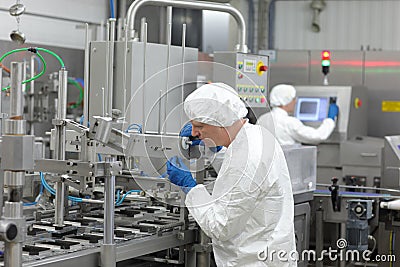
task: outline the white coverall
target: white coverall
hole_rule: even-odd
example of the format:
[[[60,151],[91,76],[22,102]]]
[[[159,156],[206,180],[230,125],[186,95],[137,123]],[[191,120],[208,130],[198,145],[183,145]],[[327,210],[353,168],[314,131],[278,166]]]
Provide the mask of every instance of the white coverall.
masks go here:
[[[278,107],[274,107],[271,112],[264,114],[258,119],[257,123],[272,132],[281,145],[292,145],[298,143],[313,144],[317,144],[329,138],[335,127],[335,121],[329,118],[324,119],[322,123],[318,128],[314,128],[309,126],[304,125],[300,120],[294,117],[288,115],[286,111]]]
[[[202,184],[195,186],[187,195],[186,204],[190,212],[201,228],[212,240],[216,262],[219,267],[236,266],[242,267],[265,266],[297,266],[296,261],[290,260],[289,253],[295,251],[295,242],[293,218],[294,214],[294,205],[289,174],[285,158],[282,149],[272,134],[261,126],[245,123],[227,150],[211,196]],[[285,250],[288,261],[277,260],[277,254],[261,261],[258,257],[258,252],[263,251],[273,251]]]

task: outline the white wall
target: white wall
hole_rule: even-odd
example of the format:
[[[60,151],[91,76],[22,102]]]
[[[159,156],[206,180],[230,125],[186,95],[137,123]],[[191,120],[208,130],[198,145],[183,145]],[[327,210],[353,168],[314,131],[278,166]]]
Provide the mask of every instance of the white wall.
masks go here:
[[[58,46],[82,49],[84,48],[85,31],[82,29],[77,29],[77,26],[82,26],[84,22],[94,23],[98,25],[105,22],[109,15],[108,0],[42,0],[28,1],[22,1],[25,5],[27,14],[22,14],[21,19],[20,29],[25,35],[28,43]],[[9,35],[11,31],[17,29],[16,19],[8,14],[8,8],[16,2],[11,0],[0,0],[0,40],[10,40]],[[51,19],[45,16],[51,16]]]
[[[326,5],[325,9],[320,13],[320,21],[321,31],[317,33],[311,31],[312,11],[310,7],[311,0],[303,1],[299,0],[287,1],[278,1],[276,2],[275,25],[274,30],[275,34],[274,49],[315,49],[358,50],[369,47],[370,50],[400,50],[400,1],[391,0],[362,1],[358,0],[338,1],[325,1]]]

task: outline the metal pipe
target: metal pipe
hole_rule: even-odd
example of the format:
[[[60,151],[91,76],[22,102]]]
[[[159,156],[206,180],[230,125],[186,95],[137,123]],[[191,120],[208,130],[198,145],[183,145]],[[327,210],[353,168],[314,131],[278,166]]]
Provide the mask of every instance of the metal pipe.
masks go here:
[[[135,33],[135,29],[134,27],[136,14],[141,7],[146,5],[171,6],[181,8],[186,8],[204,10],[210,10],[223,12],[228,13],[233,16],[236,21],[238,25],[239,46],[237,50],[241,52],[247,53],[248,50],[246,44],[246,27],[244,18],[240,11],[228,4],[224,4],[207,2],[199,1],[177,0],[138,0],[133,2],[129,8],[127,13],[127,17],[129,29],[130,38],[134,40]]]
[[[22,67],[23,69],[23,63],[19,62],[12,62],[11,65],[11,84],[10,107],[10,119],[22,119],[23,115],[23,101],[22,86],[23,72]]]
[[[2,89],[2,76],[3,70],[1,66],[0,68],[0,135],[2,135],[3,131],[2,132],[3,126],[3,120],[2,103],[2,94],[3,96]],[[0,204],[2,204],[2,198],[0,198]],[[1,216],[1,211],[2,205],[0,207],[0,214]],[[1,187],[3,185],[1,184],[0,184]],[[2,191],[1,189],[0,191]]]
[[[89,117],[89,112],[88,108],[89,102],[89,81],[90,55],[90,46],[89,29],[89,25],[87,22],[85,25],[85,45],[84,66],[84,99],[83,114],[84,118],[83,119],[83,125],[86,126],[88,125]]]
[[[60,227],[64,225],[64,207],[65,191],[65,187],[63,182],[58,181],[57,183],[56,181],[56,195],[55,202],[56,200],[55,217],[55,225]]]
[[[316,228],[315,226],[316,232],[316,254],[320,256],[323,250],[323,243],[324,241],[323,236],[324,232],[323,225],[323,211],[322,209],[318,209],[316,212]],[[323,262],[321,261],[317,261],[316,264],[317,267],[323,267]]]
[[[9,267],[21,267],[22,265],[22,251],[23,243],[17,242],[5,242],[4,264],[4,266]]]
[[[61,68],[59,72],[59,82],[58,101],[58,109],[57,111],[58,119],[63,120],[61,119],[66,119],[67,103],[67,87],[68,77],[68,73],[65,68]]]
[[[210,265],[210,254],[208,251],[204,251],[202,252],[198,252],[196,256],[197,259],[196,266],[201,267],[209,267]],[[208,247],[210,242],[210,238],[203,232],[205,231],[200,230],[199,233],[199,243],[201,246]]]
[[[34,135],[34,92],[34,87],[35,83],[33,79],[30,83],[29,96],[29,112],[30,128],[30,132],[28,132],[32,135]],[[32,55],[30,61],[30,76],[31,78],[35,76],[35,55]]]
[[[140,40],[142,42],[144,42],[144,39],[147,38],[145,30],[146,24],[146,17],[142,17],[141,20],[141,25]]]
[[[109,27],[108,44],[107,48],[108,52],[108,56],[107,81],[108,81],[107,88],[107,94],[108,92],[107,101],[108,101],[107,106],[106,112],[107,116],[112,116],[113,100],[113,77],[114,73],[113,69],[114,61],[114,56],[115,34],[115,30],[116,19],[114,18],[110,18],[109,21]]]
[[[170,61],[171,53],[172,33],[172,6],[168,6],[167,9],[167,37],[166,35],[167,41],[167,59],[166,78],[166,82],[165,97],[163,103],[164,110],[162,118],[162,122],[164,122],[164,125],[163,130],[164,128],[163,134],[166,134],[167,130],[167,114],[168,96],[170,76]],[[159,121],[159,122],[161,126],[161,121]]]
[[[114,216],[115,194],[115,176],[111,175],[105,179],[104,187],[104,239],[103,244],[114,244]],[[116,157],[107,156],[105,160],[108,163],[114,162]]]
[[[126,37],[127,35],[127,26],[124,19],[124,60],[123,79],[124,98],[123,99],[123,112],[125,112],[125,114],[123,115],[126,119],[127,106],[126,101],[127,103],[127,75],[128,54],[128,41]]]
[[[59,72],[59,83],[58,98],[57,115],[57,119],[61,120],[66,119],[67,99],[67,90],[68,72],[63,67]],[[65,187],[63,182],[59,181],[56,184],[56,196],[55,219],[55,225],[60,227],[64,225],[64,209],[65,191]],[[63,125],[56,125],[55,130],[56,139],[55,146],[55,158],[58,160],[65,160],[65,146],[66,130]]]
[[[146,84],[145,82],[147,77],[146,76],[146,72],[147,62],[146,58],[147,52],[147,36],[148,38],[147,31],[147,23],[145,23],[145,40],[143,40],[143,67],[142,86],[142,111],[142,132],[145,133],[146,133],[146,126],[145,124],[146,120],[145,114],[146,93],[145,95],[146,89]],[[133,45],[132,43],[132,47],[133,49]]]
[[[115,178],[114,174],[109,176],[105,177],[104,190],[104,222],[103,229],[104,235],[103,248],[101,258],[101,262],[103,267],[111,267],[116,266],[116,258],[114,238],[114,225],[115,191]],[[115,157],[110,156],[105,159],[106,163],[115,162]]]
[[[185,75],[185,57],[186,39],[186,24],[183,24],[182,27],[182,49],[181,53],[182,59],[181,63],[182,65],[181,86],[181,103],[185,102],[184,101],[184,93]],[[180,126],[184,125],[183,124],[183,109],[180,109]]]

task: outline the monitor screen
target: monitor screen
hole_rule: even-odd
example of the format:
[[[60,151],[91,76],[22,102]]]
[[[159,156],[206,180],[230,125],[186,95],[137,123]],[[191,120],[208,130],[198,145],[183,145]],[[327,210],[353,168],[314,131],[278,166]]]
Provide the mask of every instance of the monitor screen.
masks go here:
[[[328,108],[328,98],[324,97],[320,98],[316,97],[298,97],[297,102],[297,104],[295,110],[295,117],[296,117],[302,121],[320,121],[324,120],[327,116]]]

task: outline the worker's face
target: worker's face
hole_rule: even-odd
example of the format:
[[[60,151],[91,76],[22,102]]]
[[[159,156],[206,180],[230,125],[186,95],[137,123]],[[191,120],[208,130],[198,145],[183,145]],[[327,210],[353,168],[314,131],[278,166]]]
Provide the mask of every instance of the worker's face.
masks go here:
[[[211,147],[222,145],[226,142],[224,142],[225,139],[228,135],[226,130],[224,127],[220,127],[207,124],[195,121],[191,121],[192,125],[192,136],[196,136],[204,142],[206,146]]]
[[[288,114],[289,113],[293,114],[294,112],[297,100],[295,97],[289,104],[287,104],[288,109],[287,107]]]

